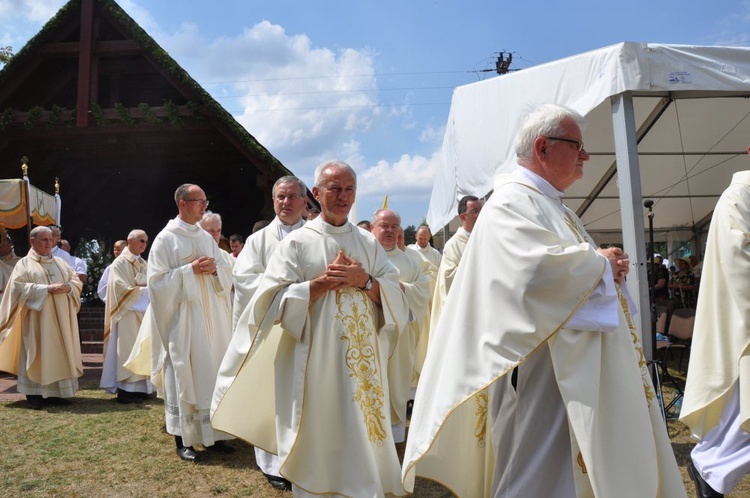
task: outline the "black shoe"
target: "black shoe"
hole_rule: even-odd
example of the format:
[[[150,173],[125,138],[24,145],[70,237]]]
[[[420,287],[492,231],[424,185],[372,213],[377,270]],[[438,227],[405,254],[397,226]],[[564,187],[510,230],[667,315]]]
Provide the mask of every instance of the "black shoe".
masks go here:
[[[272,487],[278,490],[287,491],[291,491],[292,487],[291,482],[284,478],[279,476],[275,476],[263,473]]]
[[[216,441],[213,445],[206,447],[207,450],[219,453],[228,454],[235,453],[236,449],[228,444],[224,441]]]
[[[141,397],[137,395],[138,393],[129,392],[118,388],[116,401],[121,404],[142,403],[144,401]]]
[[[49,405],[64,406],[71,405],[72,402],[68,399],[57,397],[49,397],[46,401]]]
[[[192,462],[195,462],[198,456],[198,454],[191,445],[186,447],[177,448],[176,451],[181,460]]]
[[[32,410],[42,410],[44,406],[45,402],[44,398],[40,395],[26,395],[26,398]]]
[[[714,490],[702,477],[691,460],[688,465],[688,473],[695,485],[697,496],[700,498],[723,498],[724,495]]]

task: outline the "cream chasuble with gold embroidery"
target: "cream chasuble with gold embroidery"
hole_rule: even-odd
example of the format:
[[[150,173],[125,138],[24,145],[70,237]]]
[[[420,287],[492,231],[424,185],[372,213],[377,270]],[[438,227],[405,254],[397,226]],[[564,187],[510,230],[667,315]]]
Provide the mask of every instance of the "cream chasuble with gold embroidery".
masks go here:
[[[750,433],[750,171],[742,171],[734,174],[730,185],[722,195],[716,206],[709,231],[702,273],[685,394],[680,421],[689,426],[693,435],[701,438],[718,423],[725,406],[730,400],[732,386],[739,380],[740,418],[742,430]]]
[[[426,314],[429,297],[429,281],[426,275],[421,271],[420,264],[421,258],[415,260],[406,252],[396,247],[386,252],[389,260],[399,271],[399,280],[403,285],[412,320],[401,333],[394,351],[388,361],[388,375],[391,405],[391,416],[393,425],[404,423],[406,419],[406,409],[413,378],[417,351],[417,343]],[[407,248],[409,252],[413,251]]]
[[[39,256],[32,248],[28,255],[17,262],[11,275],[0,305],[0,370],[19,375],[18,391],[23,393],[46,396],[72,397],[77,389],[77,378],[83,374],[77,316],[80,305],[80,296],[82,285],[72,268],[59,258]],[[67,283],[71,288],[70,292],[63,294],[49,294],[47,286],[56,283]]]
[[[269,261],[259,287],[245,312],[249,314],[247,330],[237,330],[235,334],[250,334],[251,346],[245,359],[227,358],[223,363],[214,399],[212,422],[214,427],[237,436],[267,451],[278,454],[281,460],[280,474],[308,493],[365,496],[401,495],[400,466],[392,436],[386,367],[388,357],[408,319],[408,303],[398,284],[398,273],[375,238],[350,223],[337,228],[326,223],[319,217],[284,238]],[[376,307],[363,291],[352,288],[329,292],[310,302],[309,281],[323,274],[340,250],[357,260],[379,282],[382,309]]]
[[[563,327],[595,290],[605,272],[606,259],[599,255],[576,216],[559,201],[543,194],[528,179],[503,174],[477,222],[431,341],[415,400],[403,468],[405,489],[412,490],[416,474],[441,482],[460,497],[490,496],[494,453],[482,451],[491,444],[487,429],[487,389],[546,345],[570,430],[570,464],[577,497],[682,497],[686,494],[657,404],[640,345],[626,314],[620,309],[619,327],[612,331],[570,330]],[[544,480],[545,468],[505,470],[534,473]],[[493,450],[509,451],[501,439]],[[533,420],[527,420],[526,428],[533,430]],[[537,427],[537,431],[549,431],[550,427]],[[506,444],[525,445],[518,440]]]

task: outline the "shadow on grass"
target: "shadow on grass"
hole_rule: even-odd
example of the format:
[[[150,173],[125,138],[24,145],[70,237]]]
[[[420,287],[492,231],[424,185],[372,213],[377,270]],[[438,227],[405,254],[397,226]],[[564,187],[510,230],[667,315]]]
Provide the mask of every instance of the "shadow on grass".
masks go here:
[[[113,398],[105,399],[81,397],[69,398],[72,404],[66,405],[61,405],[45,404],[41,411],[52,413],[79,414],[93,414],[145,410],[149,409],[151,406],[162,405],[162,401],[158,399],[151,399],[139,404],[121,404],[116,402]],[[23,409],[31,411],[30,404],[25,400],[20,400],[6,404],[5,407],[11,409]]]

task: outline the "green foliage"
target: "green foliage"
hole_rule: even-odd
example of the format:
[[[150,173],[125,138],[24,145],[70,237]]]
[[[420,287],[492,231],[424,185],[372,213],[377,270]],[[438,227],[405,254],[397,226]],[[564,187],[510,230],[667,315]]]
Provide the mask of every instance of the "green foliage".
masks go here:
[[[123,104],[118,102],[114,104],[114,108],[118,113],[123,123],[129,126],[134,125],[135,121],[130,114],[130,110],[123,105]]]
[[[41,115],[44,110],[44,108],[40,106],[33,106],[29,111],[26,119],[23,125],[25,129],[30,130],[35,126]]]
[[[75,255],[86,262],[88,279],[86,284],[84,284],[81,297],[83,305],[91,305],[98,306],[102,305],[97,293],[97,286],[104,270],[112,261],[112,256],[110,251],[108,251],[103,241],[98,239],[87,240],[81,237],[76,247]]]
[[[0,47],[0,63],[4,63],[4,64],[9,62],[13,56],[12,46],[6,46],[4,47]]]
[[[416,243],[416,232],[417,228],[413,225],[408,225],[404,230],[404,236],[405,244],[408,245]]]

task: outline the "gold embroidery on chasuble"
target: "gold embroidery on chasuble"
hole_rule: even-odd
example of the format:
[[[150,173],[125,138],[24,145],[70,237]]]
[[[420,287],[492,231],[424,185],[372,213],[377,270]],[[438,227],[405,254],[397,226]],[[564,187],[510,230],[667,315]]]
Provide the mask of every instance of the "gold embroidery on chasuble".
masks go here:
[[[641,372],[642,381],[646,397],[650,401],[656,398],[656,394],[652,385],[646,381],[646,377],[649,375],[643,349],[635,326],[633,322],[627,299],[622,292],[620,286],[616,286],[620,304],[623,310],[634,347],[637,355],[638,365]]]
[[[477,446],[481,448],[485,447],[486,441],[487,416],[488,412],[488,396],[487,389],[483,389],[474,397],[477,407],[475,412],[476,418],[476,423],[474,433],[477,440]]]
[[[581,470],[583,474],[587,474],[587,469],[581,452],[580,451],[576,460],[577,464],[581,467]]]
[[[335,292],[338,311],[336,318],[343,328],[340,339],[347,344],[345,361],[356,389],[353,399],[362,411],[370,442],[382,445],[387,433],[383,426],[385,401],[384,390],[381,378],[378,353],[376,349],[376,331],[370,311],[366,294],[360,290],[349,288]]]

